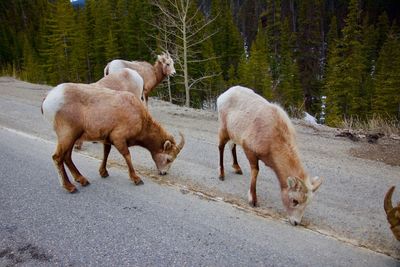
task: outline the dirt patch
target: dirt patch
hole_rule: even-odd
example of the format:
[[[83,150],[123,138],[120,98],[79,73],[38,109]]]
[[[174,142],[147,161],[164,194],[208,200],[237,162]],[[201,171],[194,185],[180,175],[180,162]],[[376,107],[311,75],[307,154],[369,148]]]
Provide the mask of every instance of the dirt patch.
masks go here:
[[[350,154],[356,157],[377,161],[383,162],[389,165],[394,166],[400,166],[400,141],[396,140],[386,139],[382,139],[376,144],[371,144],[366,142],[362,142],[357,148],[350,148]]]

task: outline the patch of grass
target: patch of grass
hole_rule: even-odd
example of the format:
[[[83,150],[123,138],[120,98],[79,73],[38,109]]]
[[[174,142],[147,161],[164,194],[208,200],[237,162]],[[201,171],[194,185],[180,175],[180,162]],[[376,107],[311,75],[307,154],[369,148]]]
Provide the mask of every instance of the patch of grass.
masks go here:
[[[303,119],[305,115],[305,111],[303,103],[301,106],[290,106],[287,110],[288,114],[290,118],[301,119]]]
[[[348,119],[344,119],[341,124],[340,128],[348,129],[354,131],[361,131],[365,133],[381,133],[387,136],[396,135],[400,135],[400,121],[396,119],[384,117],[377,115],[373,115],[370,119],[366,120],[362,120],[357,117],[352,117]]]

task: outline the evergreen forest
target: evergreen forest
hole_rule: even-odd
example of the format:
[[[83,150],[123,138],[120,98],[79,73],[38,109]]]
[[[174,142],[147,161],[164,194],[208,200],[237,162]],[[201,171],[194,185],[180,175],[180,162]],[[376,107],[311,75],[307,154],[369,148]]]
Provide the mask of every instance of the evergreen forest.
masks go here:
[[[320,121],[332,126],[338,126],[343,119],[356,118],[364,120],[379,116],[393,120],[400,120],[400,2],[395,0],[217,0],[87,0],[75,6],[68,0],[19,0],[9,1],[1,0],[0,5],[0,74],[13,76],[30,82],[54,85],[64,82],[92,83],[103,77],[103,69],[111,59],[140,60],[154,63],[158,55],[167,50],[173,57],[177,74],[167,80],[155,90],[154,95],[174,103],[199,108],[215,108],[216,97],[232,85],[243,85],[251,88],[268,100],[280,103],[292,115],[303,110],[317,117]]]

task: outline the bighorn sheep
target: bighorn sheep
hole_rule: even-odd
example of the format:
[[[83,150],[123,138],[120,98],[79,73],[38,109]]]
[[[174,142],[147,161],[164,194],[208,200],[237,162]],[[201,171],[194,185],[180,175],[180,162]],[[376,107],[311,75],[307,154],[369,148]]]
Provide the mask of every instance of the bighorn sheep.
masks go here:
[[[104,77],[95,83],[90,84],[99,87],[105,87],[113,90],[120,91],[127,91],[133,94],[144,103],[147,108],[146,102],[143,95],[143,85],[144,83],[142,78],[135,70],[124,68],[116,72],[111,74]],[[81,149],[83,143],[84,142],[80,139],[76,141],[75,146],[76,149]]]
[[[166,76],[173,75],[175,74],[174,62],[169,53],[168,52],[157,56],[157,59],[153,66],[150,63],[142,61],[128,61],[117,59],[112,61],[108,63],[104,70],[104,76],[117,71],[123,68],[129,68],[135,70],[140,74],[144,81],[144,93],[146,101],[148,101],[148,97],[151,92],[159,83],[163,81]]]
[[[285,111],[277,105],[270,103],[250,89],[238,85],[229,89],[218,97],[217,102],[219,121],[220,180],[224,180],[223,154],[226,143],[231,139],[234,144],[232,148],[233,166],[235,173],[242,175],[242,171],[238,163],[236,153],[236,143],[242,147],[251,167],[251,182],[248,197],[249,203],[257,207],[256,184],[260,160],[273,169],[280,183],[282,201],[287,211],[290,223],[296,225],[300,223],[306,207],[313,198],[313,194],[321,184],[322,180],[317,178],[310,179],[304,170],[298,154],[295,138],[295,130]]]
[[[144,82],[142,78],[137,71],[127,68],[123,68],[119,70],[104,77],[95,83],[92,83],[92,85],[103,87],[118,91],[127,91],[133,94],[145,104],[146,104],[144,97],[144,91],[143,93],[144,86]]]
[[[112,145],[114,145],[124,158],[128,167],[130,179],[137,185],[142,184],[142,180],[136,174],[132,164],[128,147],[138,145],[148,149],[161,175],[166,173],[184,145],[184,138],[182,134],[180,144],[176,143],[173,137],[164,130],[151,116],[139,99],[129,92],[112,90],[91,85],[66,83],[57,86],[50,91],[42,103],[42,111],[46,119],[53,125],[58,141],[56,150],[53,156],[53,160],[58,171],[62,185],[69,192],[76,192],[76,188],[69,180],[64,167],[64,162],[77,182],[84,186],[89,184],[88,180],[80,173],[72,161],[71,156],[75,141],[80,138],[90,141],[100,141],[104,143],[104,157],[99,170],[101,177],[108,177],[106,163]]]
[[[395,187],[396,186],[392,186],[388,191],[385,196],[384,201],[384,208],[387,215],[387,219],[391,227],[391,230],[396,239],[400,241],[400,203],[398,203],[396,207],[393,207],[392,202],[392,195],[394,191]]]

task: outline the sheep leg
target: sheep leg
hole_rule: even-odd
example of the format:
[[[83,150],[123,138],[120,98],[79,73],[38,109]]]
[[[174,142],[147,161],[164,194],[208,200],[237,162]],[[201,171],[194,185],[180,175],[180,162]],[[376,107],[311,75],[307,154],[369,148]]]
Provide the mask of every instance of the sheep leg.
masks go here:
[[[59,175],[60,181],[62,185],[68,192],[73,193],[77,191],[76,187],[72,184],[71,183],[68,177],[64,167],[64,163],[68,149],[68,146],[64,145],[60,142],[58,142],[56,150],[52,157],[54,163]],[[72,148],[73,144],[72,142],[69,147]]]
[[[250,188],[248,194],[248,198],[249,204],[257,208],[258,204],[256,192],[256,186],[257,178],[259,171],[259,166],[258,159],[254,152],[243,147],[245,154],[249,161],[251,170],[251,181]]]
[[[131,158],[130,153],[128,147],[125,142],[115,143],[114,141],[114,145],[120,153],[124,158],[128,167],[129,174],[130,178],[135,184],[135,185],[139,185],[143,184],[143,182],[139,176],[137,176],[133,167]]]
[[[109,175],[109,174],[106,168],[107,162],[108,157],[111,149],[111,144],[104,144],[103,147],[103,159],[101,165],[99,169],[100,176],[104,178],[108,177]]]
[[[231,152],[232,152],[233,161],[233,165],[232,166],[236,174],[243,174],[243,173],[238,163],[237,158],[236,148],[236,144],[233,144]]]
[[[229,139],[228,138],[225,131],[221,130],[219,132],[219,147],[218,145],[219,151],[219,157],[220,161],[219,166],[220,164],[220,171],[219,178],[222,182],[223,181],[225,176],[224,169],[223,156],[224,158],[224,150],[225,146]]]
[[[65,162],[70,171],[74,178],[76,182],[79,182],[82,186],[86,186],[90,184],[88,180],[81,174],[75,165],[72,160],[72,149],[73,151],[72,147],[67,153],[66,155]]]
[[[75,143],[75,149],[80,150],[82,149],[83,141],[80,139],[78,139]]]

